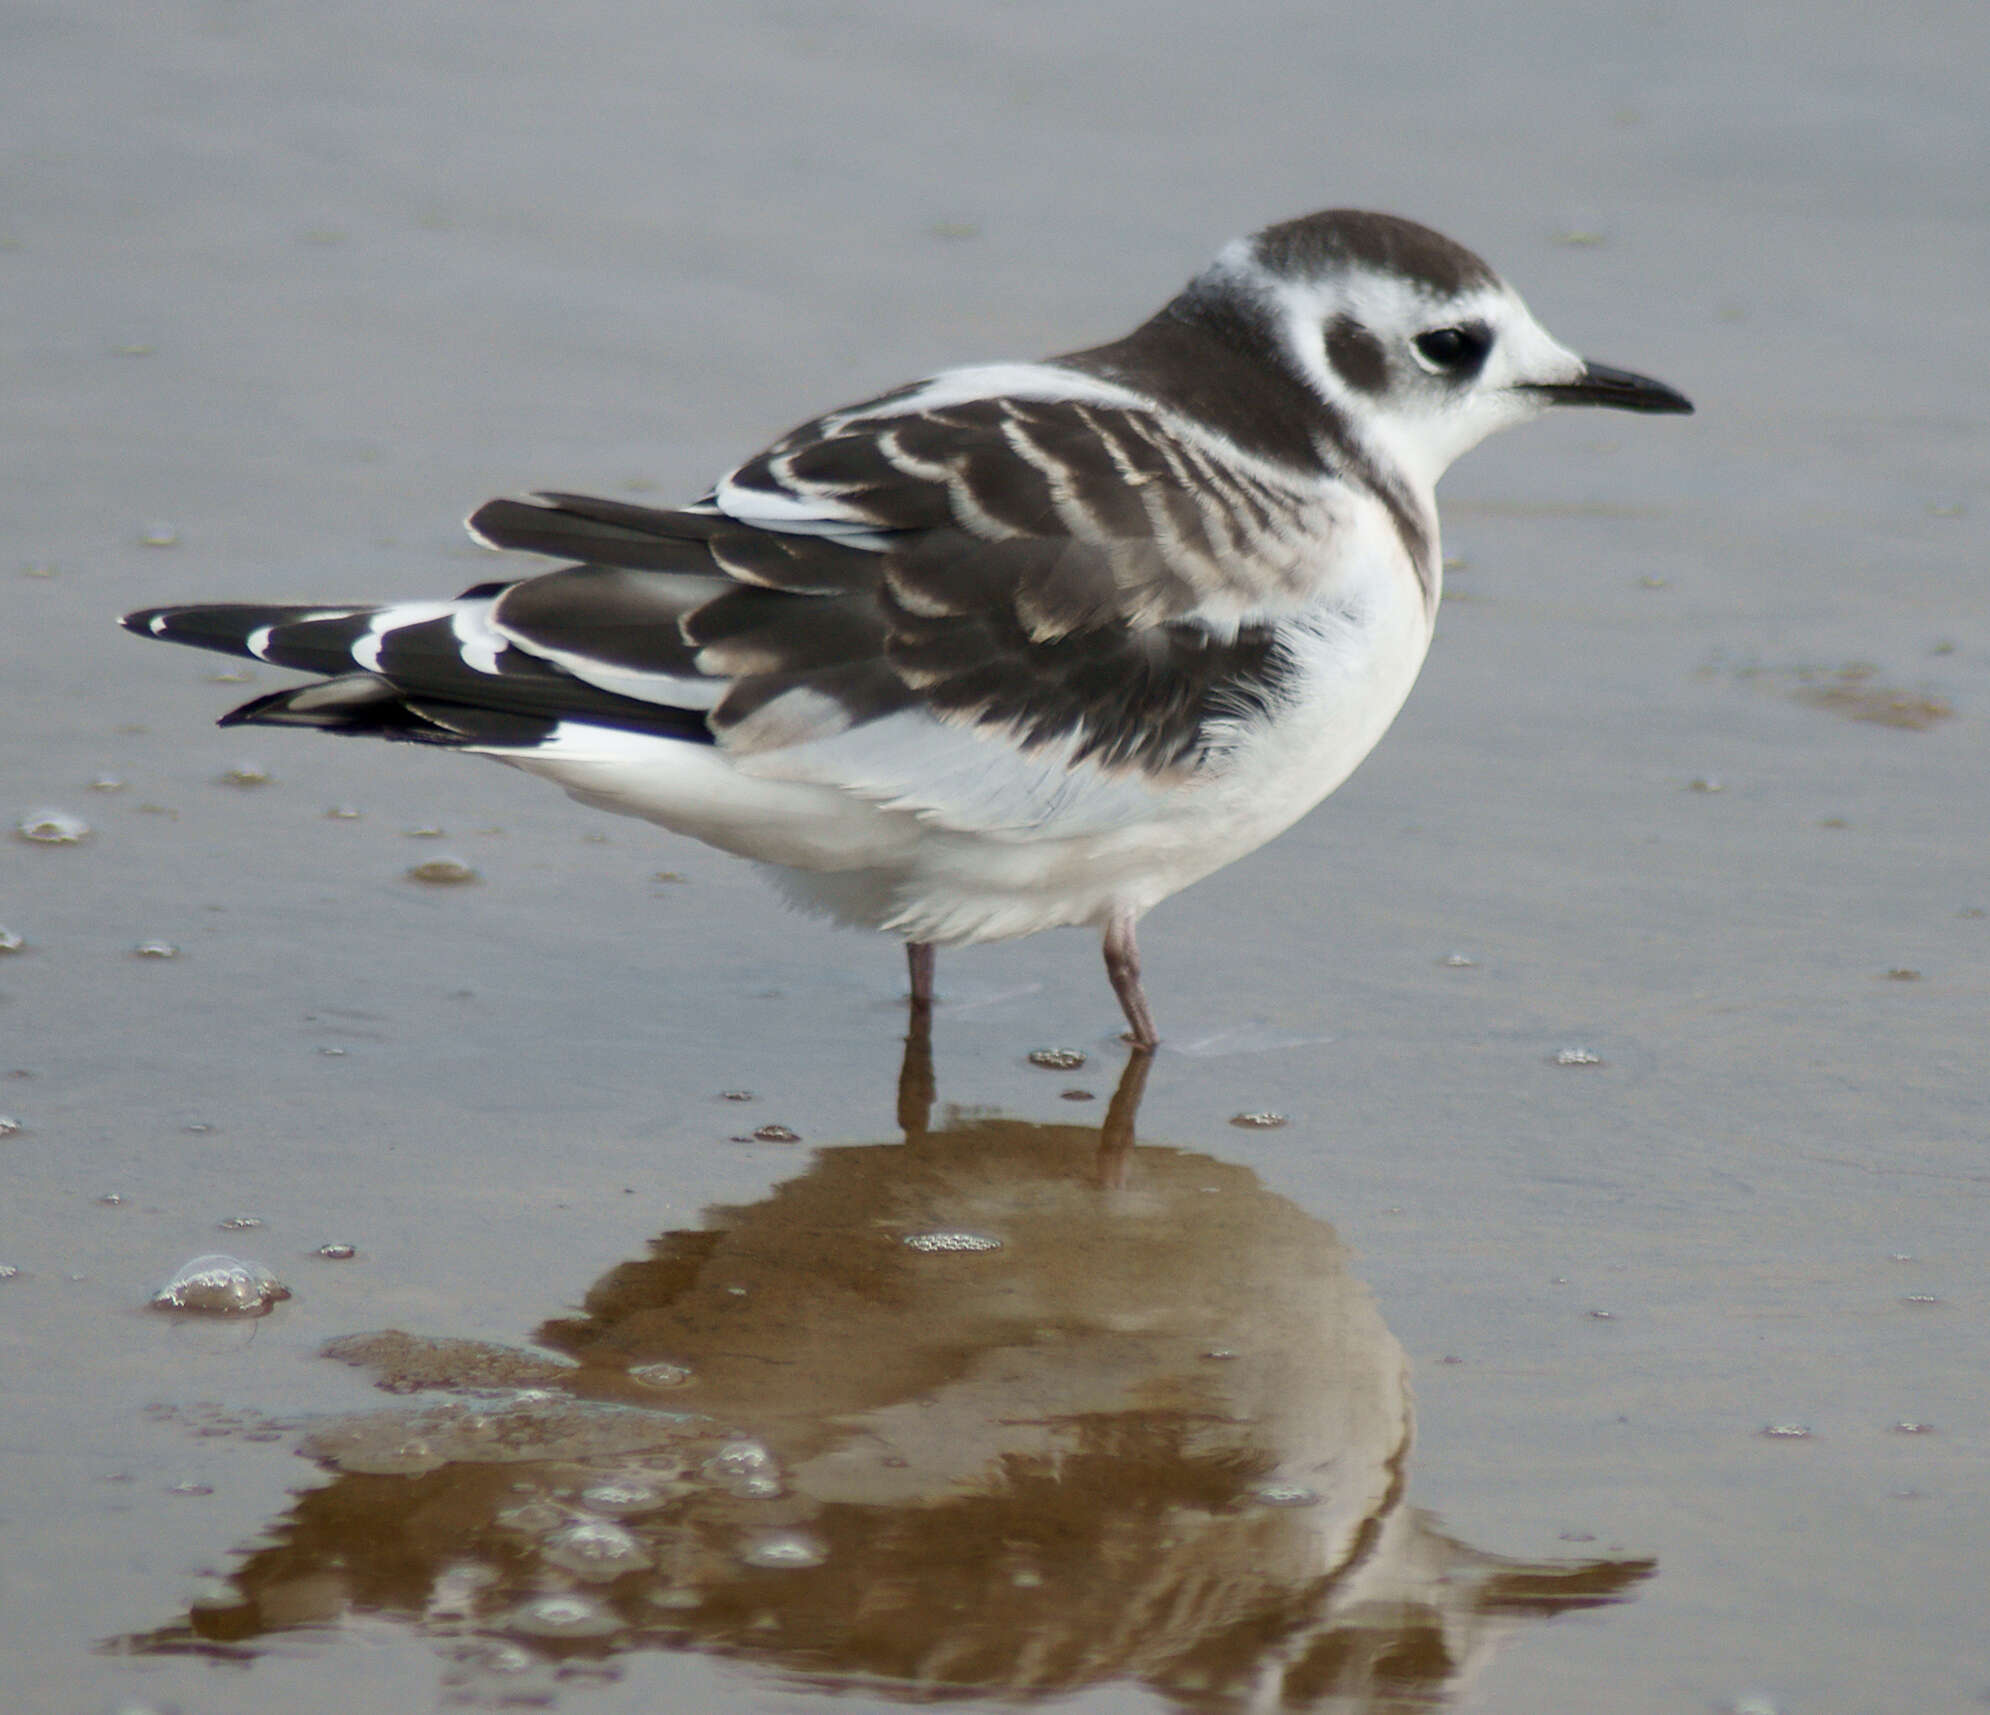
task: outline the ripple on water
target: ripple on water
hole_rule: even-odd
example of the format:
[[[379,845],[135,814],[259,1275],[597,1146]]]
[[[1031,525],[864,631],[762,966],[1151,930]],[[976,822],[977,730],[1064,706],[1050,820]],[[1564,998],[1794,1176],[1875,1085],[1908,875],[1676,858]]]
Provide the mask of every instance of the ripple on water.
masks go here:
[[[155,1308],[212,1315],[259,1316],[269,1313],[276,1303],[291,1296],[290,1290],[259,1264],[223,1254],[215,1253],[196,1257],[181,1267],[154,1293],[149,1303]]]
[[[303,1443],[306,1455],[354,1474],[406,1475],[435,1470],[452,1463],[497,1464],[626,1456],[680,1440],[692,1418],[646,1408],[528,1393],[506,1401],[444,1401],[417,1411],[388,1412],[344,1420],[315,1429]]]

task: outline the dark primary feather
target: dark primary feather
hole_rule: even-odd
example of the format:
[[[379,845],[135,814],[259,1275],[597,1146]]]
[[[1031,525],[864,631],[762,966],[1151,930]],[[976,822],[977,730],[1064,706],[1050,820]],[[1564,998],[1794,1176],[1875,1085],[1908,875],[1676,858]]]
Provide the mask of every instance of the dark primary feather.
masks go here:
[[[497,673],[486,673],[467,664],[447,618],[402,626],[387,634],[379,650],[377,670],[357,670],[352,646],[369,634],[374,608],[329,615],[321,608],[213,604],[146,610],[125,616],[124,624],[135,632],[322,675],[315,683],[254,700],[230,712],[220,724],[302,725],[351,734],[449,744],[541,742],[561,718],[709,743],[712,735],[700,714],[601,690],[522,650],[506,649],[497,654]],[[258,651],[248,641],[262,631],[269,635]]]

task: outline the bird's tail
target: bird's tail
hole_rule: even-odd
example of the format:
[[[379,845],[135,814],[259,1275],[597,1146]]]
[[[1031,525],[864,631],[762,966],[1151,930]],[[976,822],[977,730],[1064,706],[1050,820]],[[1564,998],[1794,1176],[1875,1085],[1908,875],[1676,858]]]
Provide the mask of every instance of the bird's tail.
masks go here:
[[[712,740],[702,712],[632,699],[581,681],[558,666],[515,646],[489,622],[491,602],[507,584],[478,585],[452,601],[335,607],[210,604],[146,609],[124,616],[122,623],[135,633],[320,675],[313,683],[254,699],[223,716],[220,725],[300,726],[352,735],[462,747],[511,750],[544,744],[569,720],[708,745]]]

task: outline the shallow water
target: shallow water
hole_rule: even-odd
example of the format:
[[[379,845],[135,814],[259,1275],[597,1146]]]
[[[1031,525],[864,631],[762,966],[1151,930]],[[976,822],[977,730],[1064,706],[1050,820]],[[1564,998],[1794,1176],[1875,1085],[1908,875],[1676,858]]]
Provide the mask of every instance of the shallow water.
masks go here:
[[[18,166],[0,221],[9,350],[0,751],[0,1261],[0,1632],[9,1710],[333,1711],[511,1703],[797,1711],[962,1690],[1001,1705],[1055,1690],[1086,1712],[1248,1705],[1614,1711],[1954,1709],[1990,1693],[1977,1592],[1986,1543],[1984,1308],[1990,651],[1980,297],[1989,20],[1974,6],[1885,21],[1848,7],[1330,17],[1313,8],[733,8],[663,31],[639,8],[321,7],[293,15],[211,4],[15,8],[0,27],[0,102]],[[1444,484],[1448,600],[1426,677],[1375,758],[1291,836],[1156,912],[1142,938],[1165,1047],[1130,1121],[1112,1001],[1083,935],[942,957],[932,1085],[904,1072],[897,954],[783,915],[741,867],[464,760],[209,724],[277,676],[119,635],[116,612],[173,598],[427,595],[489,574],[452,520],[489,494],[538,484],[672,498],[809,411],[953,361],[1072,347],[1130,326],[1233,231],[1332,201],[1396,207],[1485,250],[1562,338],[1692,394],[1689,422],[1566,418],[1483,447]],[[291,1290],[262,1317],[148,1310],[177,1268],[222,1250]]]

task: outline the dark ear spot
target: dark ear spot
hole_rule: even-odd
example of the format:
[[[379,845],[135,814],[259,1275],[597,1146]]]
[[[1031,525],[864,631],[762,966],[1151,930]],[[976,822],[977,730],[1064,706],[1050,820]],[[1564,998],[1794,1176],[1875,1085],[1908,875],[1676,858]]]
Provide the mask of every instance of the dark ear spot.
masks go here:
[[[1334,320],[1327,329],[1325,340],[1326,353],[1333,368],[1350,387],[1367,394],[1378,394],[1386,389],[1388,379],[1386,358],[1381,344],[1374,335],[1350,317],[1343,315]]]

